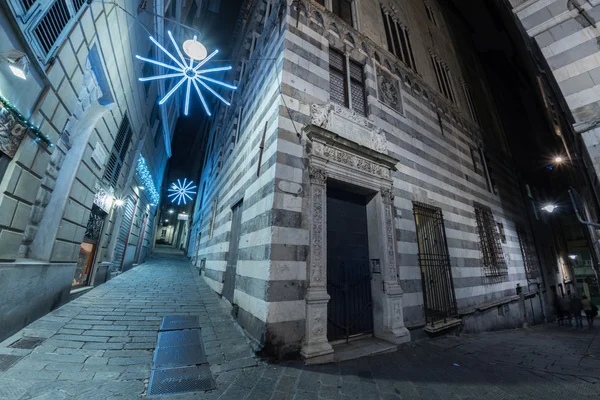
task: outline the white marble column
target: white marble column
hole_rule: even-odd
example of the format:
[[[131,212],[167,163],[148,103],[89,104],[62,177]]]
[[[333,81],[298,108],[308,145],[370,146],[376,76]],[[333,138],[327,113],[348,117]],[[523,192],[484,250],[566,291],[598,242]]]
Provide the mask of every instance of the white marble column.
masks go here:
[[[383,254],[382,267],[383,271],[385,292],[383,300],[384,326],[383,332],[377,336],[393,343],[400,344],[410,340],[410,333],[404,324],[403,315],[403,292],[399,284],[397,272],[395,228],[393,209],[393,191],[391,187],[385,187],[380,190],[382,201],[382,205],[380,217],[383,219],[381,226],[384,231],[381,236],[384,241],[385,250]]]
[[[326,227],[327,217],[326,203],[327,199],[326,186],[327,174],[325,170],[309,167],[310,185],[310,196],[311,212],[309,268],[308,285],[306,297],[306,320],[305,343],[301,352],[307,363],[323,363],[333,361],[333,350],[327,339],[327,304],[330,298],[327,292],[327,272],[326,268],[327,252]]]

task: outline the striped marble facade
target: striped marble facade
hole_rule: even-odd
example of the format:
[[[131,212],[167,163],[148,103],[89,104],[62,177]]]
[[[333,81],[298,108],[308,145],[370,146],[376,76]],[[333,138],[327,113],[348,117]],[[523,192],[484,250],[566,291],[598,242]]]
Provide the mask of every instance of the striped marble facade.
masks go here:
[[[404,325],[414,330],[424,326],[423,296],[412,202],[417,201],[441,208],[444,218],[458,308],[469,331],[514,327],[519,317],[514,297],[517,284],[527,288],[527,281],[516,229],[517,225],[528,227],[519,183],[512,168],[498,146],[490,146],[485,152],[495,188],[489,185],[479,148],[485,148],[484,134],[470,114],[460,83],[473,77],[463,77],[439,9],[434,1],[428,1],[438,12],[439,31],[432,35],[427,34],[427,18],[423,1],[383,1],[390,12],[404,12],[410,26],[418,74],[411,71],[387,50],[379,1],[373,0],[354,1],[354,16],[360,21],[358,31],[315,2],[306,0],[291,2],[273,0],[273,12],[265,19],[266,0],[247,0],[240,18],[238,50],[245,46],[247,59],[253,31],[259,39],[252,56],[235,71],[241,85],[229,108],[220,108],[210,133],[208,153],[200,187],[206,183],[205,193],[200,193],[196,205],[197,223],[193,230],[201,233],[197,265],[205,265],[204,278],[216,292],[221,293],[228,256],[233,206],[243,199],[242,228],[237,263],[234,310],[240,323],[253,338],[269,348],[285,351],[297,351],[305,338],[307,270],[310,216],[307,148],[311,143],[302,131],[311,121],[311,105],[330,103],[329,49],[333,47],[364,67],[367,119],[386,134],[388,155],[399,161],[393,174],[398,273],[403,292]],[[508,269],[504,276],[491,278],[485,275],[473,206],[475,202],[491,207],[496,222],[503,223],[506,239],[502,246]],[[432,49],[442,55],[451,71],[456,104],[444,98],[439,92],[431,59]],[[383,75],[397,83],[398,104],[388,105],[377,79]],[[230,156],[223,151],[235,133],[233,127],[241,106],[243,111],[238,140]],[[501,320],[493,304],[512,301],[506,320]],[[257,173],[263,131],[264,145],[259,177]],[[475,311],[490,305],[491,313]],[[239,76],[243,64],[244,76]]]

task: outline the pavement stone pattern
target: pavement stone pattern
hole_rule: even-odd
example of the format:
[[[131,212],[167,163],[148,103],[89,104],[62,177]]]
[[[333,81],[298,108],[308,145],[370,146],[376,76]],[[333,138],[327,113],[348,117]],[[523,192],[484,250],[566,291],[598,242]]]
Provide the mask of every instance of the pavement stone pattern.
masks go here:
[[[208,362],[217,384],[217,390],[160,397],[165,399],[272,400],[300,400],[305,399],[334,400],[449,399],[453,400],[480,399],[574,399],[600,398],[600,339],[598,330],[580,330],[548,324],[531,328],[474,335],[450,336],[412,343],[395,352],[333,364],[306,367],[301,361],[274,362],[256,358],[248,341],[222,301],[203,281],[180,253],[157,251],[149,261],[111,280],[36,321],[0,344],[0,353],[25,356],[0,376],[0,400],[134,399],[146,396],[157,332],[163,315],[199,315]],[[42,337],[47,339],[33,350],[11,348],[7,347],[21,337]]]

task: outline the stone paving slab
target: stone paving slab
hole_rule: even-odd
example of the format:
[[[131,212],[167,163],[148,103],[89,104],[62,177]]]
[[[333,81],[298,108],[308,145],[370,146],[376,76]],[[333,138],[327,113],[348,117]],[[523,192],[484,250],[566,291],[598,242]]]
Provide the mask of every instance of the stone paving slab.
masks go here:
[[[131,399],[146,397],[154,350],[162,317],[166,315],[198,315],[204,338],[206,354],[218,389],[209,392],[162,396],[166,400],[176,399],[255,400],[303,399],[334,400],[448,399],[452,400],[499,399],[522,400],[536,399],[567,400],[600,398],[600,337],[597,330],[580,330],[552,325],[536,326],[531,329],[445,337],[405,345],[400,351],[335,364],[308,366],[299,361],[273,363],[256,357],[243,334],[220,299],[198,276],[184,257],[157,252],[149,261],[84,294],[70,303],[41,318],[0,344],[0,353],[24,357],[0,376],[0,400]],[[33,350],[8,348],[10,344],[24,336],[46,338]]]

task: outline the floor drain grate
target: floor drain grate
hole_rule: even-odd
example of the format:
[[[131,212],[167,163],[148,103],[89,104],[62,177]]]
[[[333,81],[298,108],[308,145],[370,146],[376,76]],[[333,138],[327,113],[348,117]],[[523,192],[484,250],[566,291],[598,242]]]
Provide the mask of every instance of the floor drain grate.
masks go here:
[[[21,359],[24,357],[22,356],[11,355],[5,354],[0,354],[0,372],[4,372],[8,370],[9,368]]]
[[[33,349],[43,342],[46,338],[28,337],[24,337],[7,346],[13,348],[26,349]]]
[[[160,331],[168,331],[188,329],[200,329],[199,316],[179,316],[164,316],[160,329]]]
[[[163,318],[153,359],[153,367],[147,393],[151,396],[155,396],[191,392],[198,392],[216,389],[216,384],[211,374],[206,358],[198,316],[167,316]]]
[[[167,369],[157,369],[153,370],[150,380],[148,394],[152,396],[191,392],[206,391],[216,389],[216,384],[211,374],[209,366],[206,364],[199,366],[190,366],[181,368]]]

